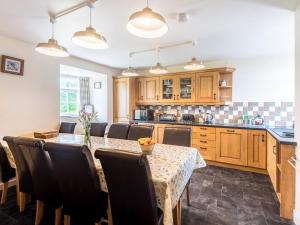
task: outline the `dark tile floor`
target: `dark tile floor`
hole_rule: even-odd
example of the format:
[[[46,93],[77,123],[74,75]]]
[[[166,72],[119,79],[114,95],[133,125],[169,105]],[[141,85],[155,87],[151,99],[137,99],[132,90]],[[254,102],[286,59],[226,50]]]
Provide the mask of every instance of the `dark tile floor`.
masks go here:
[[[230,169],[208,166],[208,167],[195,171],[191,179],[191,206],[187,207],[185,198],[183,201],[182,216],[182,224],[185,225],[290,225],[294,223],[283,219],[279,217],[279,207],[272,186],[268,177],[264,175]],[[20,214],[17,209],[15,197],[15,188],[10,188],[8,196],[8,200],[6,204],[0,207],[0,225],[30,225],[34,224],[35,206],[33,203],[27,205],[24,213]],[[54,225],[54,220],[53,210],[46,209],[42,225]]]

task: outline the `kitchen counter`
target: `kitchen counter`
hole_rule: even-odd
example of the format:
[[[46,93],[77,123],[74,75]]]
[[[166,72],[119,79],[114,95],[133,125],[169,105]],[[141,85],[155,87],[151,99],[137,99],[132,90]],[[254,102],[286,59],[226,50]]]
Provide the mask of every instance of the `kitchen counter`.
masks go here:
[[[144,123],[163,124],[179,125],[194,126],[204,126],[208,127],[225,128],[239,129],[258,130],[265,130],[271,134],[280,144],[293,145],[297,146],[297,143],[294,138],[285,138],[281,137],[272,131],[271,127],[267,127],[263,125],[254,125],[234,124],[228,124],[214,123],[210,124],[194,122],[180,122],[174,121],[176,122],[160,121],[153,121],[137,120],[133,120],[129,122],[132,123]]]

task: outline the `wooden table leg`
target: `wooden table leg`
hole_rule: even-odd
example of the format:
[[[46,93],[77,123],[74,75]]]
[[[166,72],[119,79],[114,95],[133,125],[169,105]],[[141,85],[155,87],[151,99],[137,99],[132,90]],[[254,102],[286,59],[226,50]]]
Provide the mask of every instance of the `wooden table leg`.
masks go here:
[[[110,200],[108,197],[108,225],[113,225],[113,222],[111,208]]]
[[[182,199],[181,196],[176,206],[173,210],[173,220],[174,225],[181,225],[181,211],[182,203]]]
[[[191,206],[190,199],[190,191],[189,187],[190,183],[190,180],[189,180],[186,186],[186,191],[187,205],[190,206]]]

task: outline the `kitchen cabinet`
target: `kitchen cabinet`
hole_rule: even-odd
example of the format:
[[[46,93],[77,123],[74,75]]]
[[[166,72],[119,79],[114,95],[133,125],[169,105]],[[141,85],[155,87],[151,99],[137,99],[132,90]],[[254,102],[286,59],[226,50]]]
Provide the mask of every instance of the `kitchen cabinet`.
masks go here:
[[[247,148],[248,154],[248,166],[251,167],[263,169],[266,169],[267,140],[266,131],[256,130],[248,130],[248,150]]]
[[[277,162],[278,146],[277,141],[272,135],[268,133],[267,138],[267,170],[269,174],[271,181],[276,192],[278,191],[277,180]]]
[[[144,78],[144,82],[143,87],[144,97],[143,101],[146,102],[155,102],[159,100],[159,78],[157,77],[150,77],[148,78]]]
[[[114,78],[113,83],[114,83],[113,100],[113,121],[117,123],[120,122],[129,122],[129,121],[132,117],[133,110],[135,106],[135,90],[134,86],[135,82],[134,78],[124,77],[120,78]]]
[[[176,89],[176,83],[175,83],[177,79],[173,76],[161,76],[160,79],[160,99],[161,101],[166,103],[171,102],[176,102],[177,98],[176,97],[176,92],[175,87]]]
[[[135,84],[136,82],[136,93],[135,91],[136,97],[136,102],[138,103],[142,103],[144,99],[144,78],[137,78]]]
[[[184,74],[182,75],[178,75],[177,78],[177,86],[175,90],[176,90],[176,100],[181,103],[186,102],[194,102],[195,100],[195,75],[193,74]]]
[[[247,166],[247,130],[241,129],[233,129],[221,128],[217,128],[216,131],[216,161],[225,163],[238,165]]]
[[[196,93],[196,102],[217,102],[219,97],[218,94],[218,80],[219,82],[218,76],[219,74],[215,72],[210,72],[208,73],[197,73],[196,76],[196,84],[197,88]]]

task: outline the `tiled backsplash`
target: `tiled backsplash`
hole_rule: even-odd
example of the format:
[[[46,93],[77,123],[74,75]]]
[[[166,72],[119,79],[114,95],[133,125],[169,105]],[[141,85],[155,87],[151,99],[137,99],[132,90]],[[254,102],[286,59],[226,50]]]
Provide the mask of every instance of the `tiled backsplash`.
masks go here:
[[[178,110],[179,114],[191,113],[189,114],[199,115],[200,111],[207,112],[213,114],[215,119],[216,123],[242,123],[242,115],[247,114],[250,119],[259,114],[264,117],[265,125],[270,126],[287,126],[289,127],[293,125],[294,117],[294,106],[293,102],[235,102],[231,105],[227,106],[147,106],[145,108],[154,109],[156,114],[158,114],[174,109]]]

